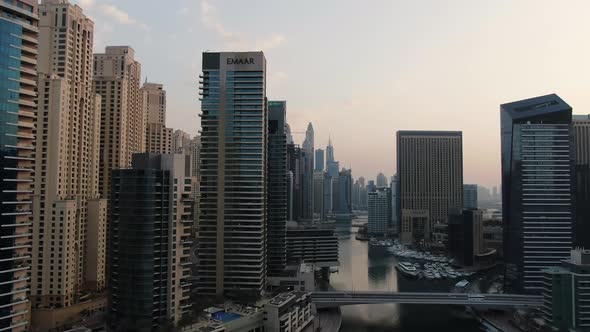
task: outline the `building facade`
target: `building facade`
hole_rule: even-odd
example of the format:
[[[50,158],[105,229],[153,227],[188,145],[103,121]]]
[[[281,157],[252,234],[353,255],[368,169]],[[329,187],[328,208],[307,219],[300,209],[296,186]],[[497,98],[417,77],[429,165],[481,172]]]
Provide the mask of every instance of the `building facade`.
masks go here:
[[[385,236],[392,231],[392,205],[391,207],[392,200],[390,188],[378,188],[377,190],[368,194],[368,233],[372,235],[384,237]]]
[[[148,123],[146,133],[146,152],[150,153],[161,154],[168,154],[173,153],[174,150],[172,142],[173,142],[173,128],[166,128],[165,125],[157,123]]]
[[[453,131],[397,131],[397,175],[399,180],[400,210],[401,215],[397,218],[402,221],[402,233],[409,232],[400,236],[407,241],[414,241],[435,242],[436,237],[434,230],[437,224],[445,225],[448,220],[448,214],[450,209],[462,210],[463,200],[463,166],[462,133]],[[403,225],[414,220],[420,223],[426,221],[425,225]],[[425,221],[422,216],[424,210],[429,215]],[[418,215],[417,219],[411,217]]]
[[[376,178],[376,184],[377,188],[384,188],[388,187],[388,183],[387,178],[383,173],[379,173]]]
[[[575,138],[576,154],[575,177],[576,192],[575,196],[576,202],[576,220],[574,242],[576,246],[590,248],[590,115],[573,115],[573,126]]]
[[[190,258],[192,211],[190,167],[184,155],[135,154],[133,158],[132,169],[117,169],[112,172],[111,216],[110,220],[109,275],[109,300],[108,323],[110,330],[129,330],[150,332],[170,321],[174,324],[190,312],[191,304],[189,300],[190,286]]]
[[[268,233],[267,243],[268,249],[267,260],[268,266],[267,270],[269,276],[275,276],[280,274],[284,269],[286,265],[286,234],[287,212],[287,138],[285,129],[286,127],[286,101],[268,101],[268,176],[267,180],[268,192]]]
[[[502,179],[502,202],[503,212],[505,272],[505,291],[510,292],[525,292],[538,294],[542,291],[543,268],[560,265],[561,260],[568,258],[573,244],[574,206],[574,146],[571,120],[572,108],[556,95],[552,94],[501,105]]]
[[[478,186],[474,184],[464,184],[463,187],[463,208],[466,209],[477,209],[478,207]]]
[[[101,100],[92,90],[93,63],[93,42],[94,24],[83,12],[82,8],[67,1],[45,0],[40,5],[38,83],[38,104],[36,130],[33,231],[31,300],[35,308],[66,308],[78,303],[82,292],[103,290],[106,282],[105,267],[107,200],[101,198],[99,191],[100,114]],[[41,324],[34,329],[52,328],[54,326]]]
[[[448,234],[448,249],[450,254],[458,264],[465,266],[473,266],[475,262],[475,257],[483,253],[484,251],[483,224],[483,211],[475,209],[466,209],[462,211],[450,211],[449,217]]]
[[[309,122],[306,132],[306,137],[302,145],[303,157],[302,190],[302,209],[301,220],[313,221],[314,201],[313,181],[314,173],[314,132],[312,124]]]
[[[313,206],[314,208],[314,221],[318,216],[321,221],[327,221],[327,216],[326,211],[324,208],[324,187],[325,173],[321,171],[315,171],[313,180],[314,200]]]
[[[325,159],[324,150],[322,149],[319,149],[315,150],[315,171],[323,172],[325,168]]]
[[[29,0],[14,0],[0,2],[0,69],[0,81],[2,85],[0,89],[0,132],[0,148],[2,152],[0,158],[1,186],[0,254],[0,330],[15,331],[29,331],[30,302],[27,298],[28,282],[31,271],[31,228],[32,201],[33,159],[37,77],[38,29],[37,1]]]
[[[544,270],[542,282],[543,305],[540,310],[543,316],[544,321],[556,331],[586,331],[590,330],[590,312],[586,309],[590,300],[590,295],[587,290],[590,284],[590,251],[581,249],[571,250],[571,256],[569,259],[562,261],[560,266],[551,268]]]
[[[166,127],[166,93],[162,84],[154,83],[150,83],[146,81],[140,89],[142,113],[146,120],[145,143],[145,151],[149,153],[164,154],[173,153],[174,149],[173,142],[173,129]]]
[[[267,150],[266,60],[262,52],[224,52],[220,53],[203,53],[203,72],[201,80],[202,107],[201,122],[202,127],[201,144],[200,222],[198,235],[199,279],[198,291],[202,294],[224,295],[228,293],[245,292],[259,295],[265,287],[266,272],[267,192],[266,173]]]
[[[94,54],[94,77],[93,84],[94,92],[100,95],[102,100],[101,107],[101,133],[99,189],[102,197],[108,198],[110,192],[109,183],[111,170],[130,167],[132,154],[146,151],[146,117],[143,111],[140,87],[141,66],[139,62],[135,60],[135,51],[130,46],[107,46],[105,52],[100,54]]]
[[[292,225],[290,224],[287,229],[287,263],[290,265],[298,265],[304,262],[308,264],[312,264],[316,267],[324,267],[339,266],[339,245],[338,238],[334,232],[334,229],[315,226]]]

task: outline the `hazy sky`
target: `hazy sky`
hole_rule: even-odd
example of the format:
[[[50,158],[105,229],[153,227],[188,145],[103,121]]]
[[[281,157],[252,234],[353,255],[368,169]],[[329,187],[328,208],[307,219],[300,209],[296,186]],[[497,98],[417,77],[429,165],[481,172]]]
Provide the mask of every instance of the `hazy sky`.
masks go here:
[[[195,134],[199,128],[198,78],[202,51],[264,50],[268,64],[268,95],[270,99],[287,100],[288,119],[293,131],[304,132],[309,121],[314,124],[316,148],[325,146],[330,134],[334,143],[336,158],[345,166],[352,166],[354,178],[362,175],[370,179],[382,172],[389,176],[395,172],[395,131],[407,129],[428,130],[461,130],[464,134],[464,158],[465,182],[496,186],[500,181],[499,104],[553,92],[558,94],[580,114],[590,114],[590,0],[551,1],[547,0],[417,0],[413,1],[283,0],[165,0],[77,0],[95,22],[95,50],[102,51],[105,45],[132,45],[142,66],[142,75],[153,82],[163,83],[168,94],[168,126]],[[300,144],[305,135],[299,134],[295,138]]]

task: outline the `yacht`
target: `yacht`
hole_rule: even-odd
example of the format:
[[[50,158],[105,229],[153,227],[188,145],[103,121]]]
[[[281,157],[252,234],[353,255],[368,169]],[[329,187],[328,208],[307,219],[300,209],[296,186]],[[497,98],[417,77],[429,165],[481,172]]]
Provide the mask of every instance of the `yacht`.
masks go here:
[[[412,278],[417,277],[418,273],[418,270],[411,263],[405,262],[399,262],[396,266],[397,269],[403,274],[407,276]]]

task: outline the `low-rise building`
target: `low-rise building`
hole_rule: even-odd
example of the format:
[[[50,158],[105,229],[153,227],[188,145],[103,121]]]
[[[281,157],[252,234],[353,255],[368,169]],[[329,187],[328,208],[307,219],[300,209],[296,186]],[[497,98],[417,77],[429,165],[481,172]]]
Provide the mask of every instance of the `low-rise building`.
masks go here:
[[[304,226],[295,224],[290,224],[287,229],[286,243],[287,249],[287,263],[290,265],[305,263],[311,264],[317,267],[326,267],[339,266],[339,244],[338,239],[332,228],[325,228],[309,225]]]
[[[571,257],[567,260],[563,260],[561,266],[557,267],[552,267],[544,271],[542,282],[543,288],[543,305],[541,309],[544,321],[556,331],[590,331],[590,250],[576,249],[571,251]]]
[[[315,291],[315,274],[314,265],[302,263],[303,264],[288,266],[279,276],[268,277],[267,283],[272,289],[300,291],[311,292]]]
[[[288,293],[283,293],[276,296],[264,305],[264,327],[266,331],[297,332],[301,331],[313,321],[316,312],[315,307],[311,302],[310,293],[298,292],[292,292]]]

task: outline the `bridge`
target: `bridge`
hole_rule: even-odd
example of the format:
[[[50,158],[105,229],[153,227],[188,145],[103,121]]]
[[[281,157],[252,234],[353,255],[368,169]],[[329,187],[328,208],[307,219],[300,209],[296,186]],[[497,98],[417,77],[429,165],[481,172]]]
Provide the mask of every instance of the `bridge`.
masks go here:
[[[503,294],[444,293],[410,293],[404,292],[396,293],[392,292],[358,291],[331,291],[327,292],[313,292],[311,295],[311,301],[319,308],[324,308],[348,305],[397,303],[404,304],[456,305],[477,306],[482,306],[498,308],[506,307],[539,308],[542,304],[542,296]]]

